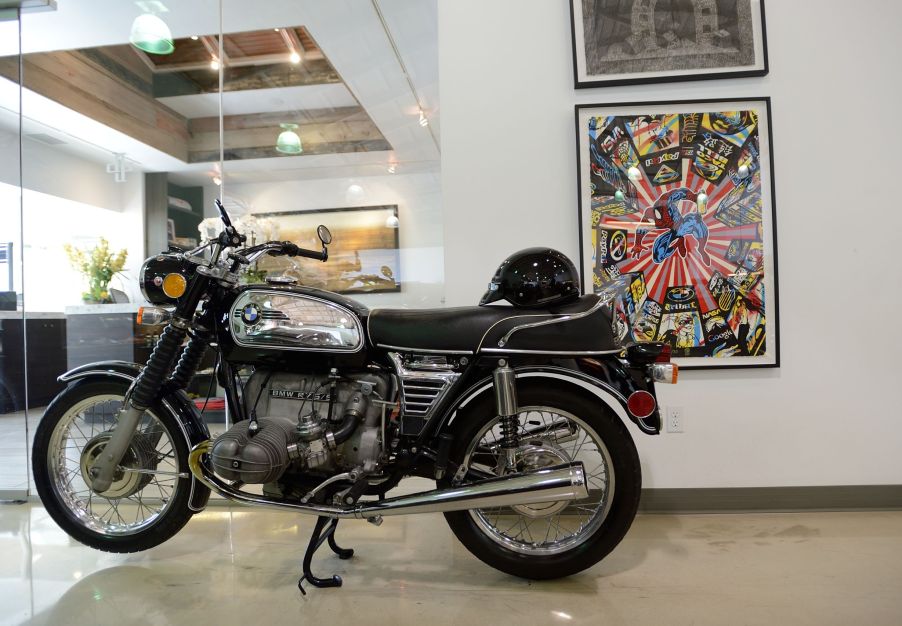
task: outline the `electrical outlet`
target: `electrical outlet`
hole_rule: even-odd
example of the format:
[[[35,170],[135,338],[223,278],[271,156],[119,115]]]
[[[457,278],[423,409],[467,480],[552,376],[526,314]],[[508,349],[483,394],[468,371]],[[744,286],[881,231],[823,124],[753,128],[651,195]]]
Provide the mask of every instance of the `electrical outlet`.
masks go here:
[[[666,410],[666,426],[667,432],[674,433],[680,433],[684,432],[684,413],[682,407],[669,406]]]

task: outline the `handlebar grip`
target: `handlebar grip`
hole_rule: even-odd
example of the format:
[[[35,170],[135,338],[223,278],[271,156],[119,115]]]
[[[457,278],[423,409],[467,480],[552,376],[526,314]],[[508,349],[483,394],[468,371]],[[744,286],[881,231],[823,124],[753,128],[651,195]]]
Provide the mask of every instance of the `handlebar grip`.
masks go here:
[[[298,248],[297,255],[295,256],[300,256],[316,260],[325,261],[327,257],[325,251],[317,251]]]
[[[291,256],[297,256],[299,252],[299,247],[295,244],[286,240],[285,242],[282,242],[282,251],[284,255]]]

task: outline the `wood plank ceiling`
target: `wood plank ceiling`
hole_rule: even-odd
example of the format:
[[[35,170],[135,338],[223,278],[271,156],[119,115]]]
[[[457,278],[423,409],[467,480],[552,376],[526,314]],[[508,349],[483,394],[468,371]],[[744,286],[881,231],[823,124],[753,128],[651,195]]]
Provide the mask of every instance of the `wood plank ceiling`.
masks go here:
[[[223,66],[223,92],[233,92],[342,83],[341,78],[303,26],[225,34],[221,60],[217,36],[205,35],[175,40],[175,51],[169,55],[150,55],[130,45],[121,45],[29,54],[24,57],[23,86],[188,163],[213,162],[219,159],[218,116],[186,118],[157,99],[175,96],[201,96],[219,92],[219,77],[211,62],[215,60]],[[224,121],[225,160],[261,158],[299,158],[309,155],[392,150],[390,145],[361,105],[306,109],[301,101],[293,109],[226,115]],[[295,123],[305,151],[300,156],[285,155],[274,150],[283,123]],[[15,58],[0,58],[0,75],[14,80],[18,77]],[[301,58],[291,62],[292,52]]]

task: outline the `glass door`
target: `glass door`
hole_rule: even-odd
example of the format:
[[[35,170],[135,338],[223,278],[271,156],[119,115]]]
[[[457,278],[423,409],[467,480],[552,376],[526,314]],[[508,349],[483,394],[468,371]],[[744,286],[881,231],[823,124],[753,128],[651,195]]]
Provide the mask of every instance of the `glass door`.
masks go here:
[[[27,393],[27,376],[25,363],[26,333],[22,299],[22,212],[21,161],[22,147],[21,124],[21,57],[19,8],[0,8],[0,500],[22,499],[27,495],[28,479],[28,463],[26,421]]]

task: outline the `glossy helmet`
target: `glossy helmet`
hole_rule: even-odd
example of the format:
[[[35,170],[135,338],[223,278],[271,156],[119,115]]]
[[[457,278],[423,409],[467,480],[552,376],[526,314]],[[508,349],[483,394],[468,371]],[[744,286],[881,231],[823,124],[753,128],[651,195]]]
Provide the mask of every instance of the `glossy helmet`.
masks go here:
[[[580,294],[579,279],[575,266],[571,260],[557,250],[537,247],[525,249],[515,253],[502,262],[491,281],[488,290],[480,301],[480,306],[503,299],[518,307],[534,307],[558,305],[578,298]]]

